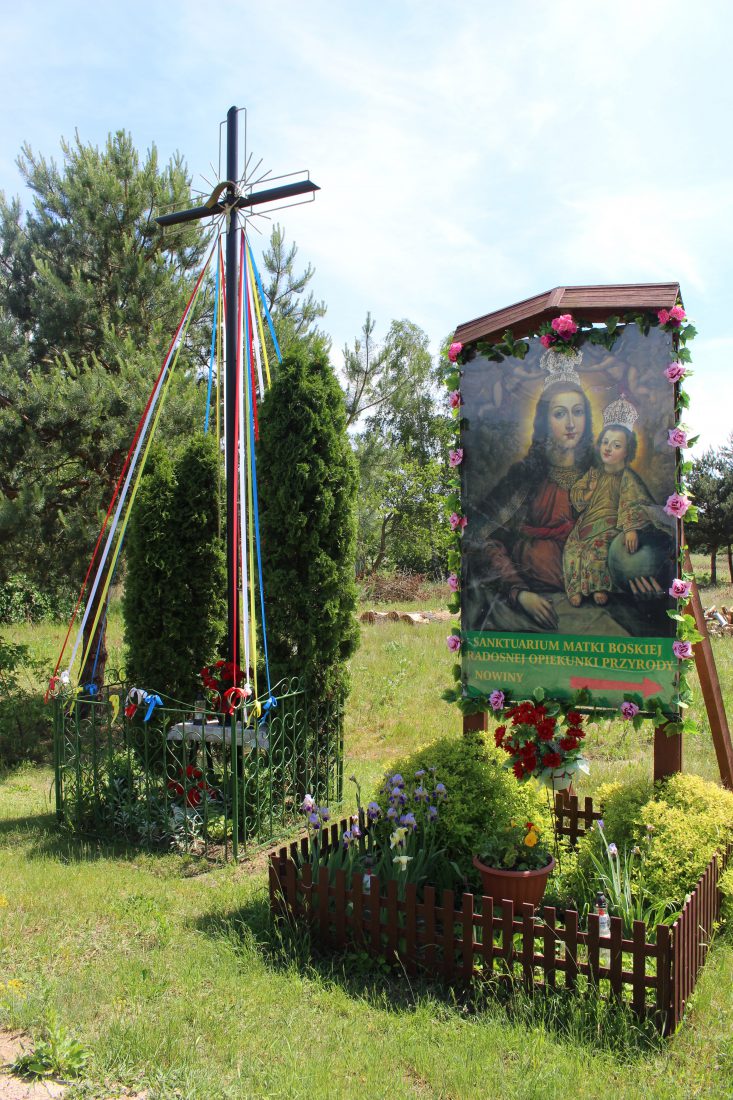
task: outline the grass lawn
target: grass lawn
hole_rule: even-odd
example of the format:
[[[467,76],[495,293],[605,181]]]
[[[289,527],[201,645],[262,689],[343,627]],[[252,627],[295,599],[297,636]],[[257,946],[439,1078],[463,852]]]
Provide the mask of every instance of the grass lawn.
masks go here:
[[[0,778],[0,1028],[24,1028],[39,1037],[53,1007],[66,1031],[91,1051],[86,1079],[68,1092],[69,1098],[119,1096],[121,1086],[148,1090],[148,1100],[159,1098],[370,1097],[513,1098],[594,1097],[730,1097],[733,1093],[733,938],[717,940],[682,1030],[665,1045],[647,1038],[623,1017],[586,1008],[516,1002],[511,1013],[497,1004],[462,1000],[383,972],[355,952],[338,959],[317,959],[297,935],[286,950],[268,922],[265,863],[262,854],[237,867],[210,867],[180,856],[142,854],[60,836],[53,825],[50,768],[21,768]],[[443,734],[460,735],[459,713],[440,700],[452,660],[445,645],[446,622],[415,627],[400,623],[362,627],[362,645],[352,661],[353,691],[348,715],[346,776],[355,773],[368,791],[390,760]],[[640,735],[615,722],[590,735],[591,773],[579,793],[591,793],[602,780],[651,770],[651,731]],[[698,704],[699,734],[685,741],[685,767],[709,777],[718,774],[706,719]],[[14,628],[13,640],[28,642],[36,657],[47,659],[59,645],[61,628]],[[733,692],[733,640],[713,641],[725,694]],[[121,650],[119,617],[112,616],[112,652]]]

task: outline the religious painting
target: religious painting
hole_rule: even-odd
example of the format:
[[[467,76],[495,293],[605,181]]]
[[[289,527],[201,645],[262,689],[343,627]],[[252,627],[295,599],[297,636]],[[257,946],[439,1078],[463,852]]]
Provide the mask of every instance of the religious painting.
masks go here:
[[[677,626],[667,613],[678,608],[668,589],[677,573],[678,535],[676,520],[663,507],[675,487],[676,449],[668,443],[669,429],[675,426],[674,389],[663,372],[673,356],[672,334],[655,327],[646,336],[632,323],[619,329],[611,348],[590,342],[560,352],[532,337],[526,357],[495,362],[479,356],[464,364],[461,383],[463,428],[462,498],[467,524],[463,537],[462,613],[464,682],[469,695],[509,686],[515,698],[528,697],[538,685],[560,699],[588,686],[597,705],[617,708],[624,697],[634,697],[642,707],[652,698],[669,708],[675,699],[678,662],[672,651]]]

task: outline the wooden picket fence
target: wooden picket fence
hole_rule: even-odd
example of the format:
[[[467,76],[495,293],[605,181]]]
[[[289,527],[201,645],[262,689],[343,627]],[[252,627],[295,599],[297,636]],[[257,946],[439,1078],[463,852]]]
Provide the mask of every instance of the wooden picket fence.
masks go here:
[[[650,1017],[663,1034],[672,1034],[679,1024],[706,957],[720,909],[719,878],[733,850],[730,844],[720,859],[714,856],[672,926],[657,925],[655,943],[648,942],[646,923],[635,921],[631,938],[624,938],[622,918],[611,917],[609,936],[600,936],[598,915],[589,913],[586,931],[581,928],[578,912],[567,910],[562,916],[549,906],[537,911],[527,903],[516,910],[511,902],[465,892],[443,891],[440,898],[434,888],[427,885],[419,898],[415,885],[408,883],[400,895],[397,882],[355,873],[349,882],[341,870],[330,884],[328,870],[321,866],[314,882],[307,837],[270,853],[269,866],[270,903],[275,914],[296,924],[305,923],[322,944],[342,949],[351,943],[393,964],[400,963],[409,975],[421,971],[452,984],[465,984],[482,978],[522,984],[526,990],[563,988],[575,991],[595,987],[600,994],[625,1000],[640,1018]],[[322,833],[321,849],[338,843],[349,823],[345,820]],[[587,800],[579,821],[586,824],[599,817]]]

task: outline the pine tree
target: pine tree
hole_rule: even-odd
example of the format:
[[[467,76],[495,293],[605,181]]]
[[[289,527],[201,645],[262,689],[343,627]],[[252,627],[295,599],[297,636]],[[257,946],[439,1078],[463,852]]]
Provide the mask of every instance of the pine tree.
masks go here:
[[[153,216],[165,206],[188,198],[189,180],[179,156],[161,168],[154,147],[141,163],[128,134],[117,132],[102,150],[79,141],[63,142],[61,167],[24,147],[18,166],[34,197],[32,209],[24,216],[19,203],[0,196],[0,585],[13,573],[22,573],[47,592],[75,593],[83,577],[99,525],[121,469],[133,432],[204,257],[205,236],[201,227],[192,223],[164,236],[154,228]],[[171,387],[160,431],[170,440],[203,419],[201,396],[192,384],[196,366],[186,352]],[[103,639],[96,680],[100,681],[104,665]]]

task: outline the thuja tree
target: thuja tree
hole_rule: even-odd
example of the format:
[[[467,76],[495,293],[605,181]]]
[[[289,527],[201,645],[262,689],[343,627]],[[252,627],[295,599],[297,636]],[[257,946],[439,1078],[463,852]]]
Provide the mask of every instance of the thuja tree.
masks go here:
[[[161,692],[188,703],[194,700],[199,669],[214,658],[225,627],[225,585],[223,544],[219,532],[218,488],[220,459],[215,440],[210,435],[194,437],[173,465],[162,449],[155,452],[140,487],[127,538],[127,574],[124,600],[125,638],[128,649],[128,678],[137,686]]]
[[[284,361],[262,406],[257,456],[260,491],[260,518],[263,548],[265,604],[272,677],[302,673],[319,699],[344,700],[348,685],[346,663],[358,644],[358,629],[355,618],[356,590],[354,581],[356,468],[347,435],[343,395],[326,357],[302,349]]]

